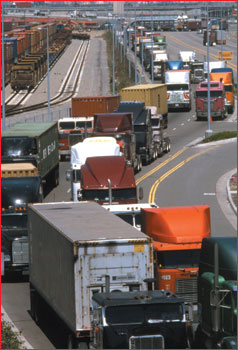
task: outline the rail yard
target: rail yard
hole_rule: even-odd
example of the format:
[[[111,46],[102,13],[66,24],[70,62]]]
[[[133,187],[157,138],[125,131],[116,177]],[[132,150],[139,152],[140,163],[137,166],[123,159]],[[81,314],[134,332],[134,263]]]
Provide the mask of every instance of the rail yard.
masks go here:
[[[117,26],[108,25],[101,31],[103,19],[78,19],[79,15],[75,12],[73,16],[25,17],[25,22],[7,19],[5,30],[5,116],[1,139],[2,183],[2,284],[1,289],[2,307],[28,342],[28,348],[102,348],[236,348],[236,293],[237,289],[236,214],[225,199],[219,200],[225,188],[224,179],[236,166],[236,138],[210,143],[201,143],[205,135],[237,131],[237,80],[235,26],[226,19],[211,19],[209,48],[204,41],[207,37],[205,21],[201,18],[178,18],[174,22],[135,18],[116,18]],[[107,46],[104,35],[107,30],[114,36],[115,49],[125,64],[136,65],[135,84],[117,89],[117,73],[113,82],[107,60]],[[230,59],[219,59],[220,51],[230,53]],[[115,83],[115,94],[109,89]]]

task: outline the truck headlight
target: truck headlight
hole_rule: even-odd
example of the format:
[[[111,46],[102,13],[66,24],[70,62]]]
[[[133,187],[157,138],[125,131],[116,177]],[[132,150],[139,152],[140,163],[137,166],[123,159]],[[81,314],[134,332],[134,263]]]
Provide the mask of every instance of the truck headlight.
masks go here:
[[[6,256],[4,253],[4,261],[7,262],[11,261],[11,259],[10,255],[7,254]]]

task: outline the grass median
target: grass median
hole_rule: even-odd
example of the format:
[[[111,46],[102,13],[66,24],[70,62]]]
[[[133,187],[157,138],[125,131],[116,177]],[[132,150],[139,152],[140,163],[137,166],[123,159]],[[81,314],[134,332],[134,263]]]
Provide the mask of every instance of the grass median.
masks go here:
[[[203,140],[202,143],[207,143],[222,140],[226,139],[233,138],[237,137],[237,132],[235,131],[225,131],[217,133],[211,135]]]

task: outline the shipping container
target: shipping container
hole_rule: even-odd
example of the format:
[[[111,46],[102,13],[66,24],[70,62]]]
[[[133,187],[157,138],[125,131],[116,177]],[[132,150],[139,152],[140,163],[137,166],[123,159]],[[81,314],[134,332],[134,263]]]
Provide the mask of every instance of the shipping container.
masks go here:
[[[105,289],[105,274],[110,277],[110,291],[129,291],[129,286],[146,291],[145,278],[153,278],[153,255],[151,239],[133,227],[95,203],[84,202],[80,203],[65,202],[60,203],[34,204],[29,206],[29,221],[30,283],[31,311],[34,319],[44,312],[46,317],[50,317],[47,311],[53,310],[65,325],[69,339],[73,337],[78,340],[77,348],[84,348],[79,342],[89,342],[91,326],[90,311],[92,307],[92,295]],[[42,300],[47,303],[43,312],[41,306]]]
[[[72,98],[72,117],[92,116],[97,113],[112,113],[118,106],[120,102],[120,95],[116,95],[114,96],[105,96],[83,97],[78,97]]]
[[[16,62],[17,60],[17,38],[13,37],[9,38],[4,38],[4,42],[10,42],[12,45],[12,50],[13,62]]]
[[[167,89],[165,84],[140,84],[142,85],[138,85],[122,89],[121,89],[120,93],[122,102],[123,101],[140,101],[145,103],[145,106],[156,106],[158,114],[162,114],[164,116],[168,115],[167,93]]]

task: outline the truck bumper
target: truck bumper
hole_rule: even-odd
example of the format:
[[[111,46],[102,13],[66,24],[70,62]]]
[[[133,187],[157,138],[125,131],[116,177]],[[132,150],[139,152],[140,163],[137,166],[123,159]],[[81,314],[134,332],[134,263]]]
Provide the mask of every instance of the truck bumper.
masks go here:
[[[191,103],[189,102],[181,102],[177,103],[168,103],[168,109],[184,108],[189,108],[191,107]]]

